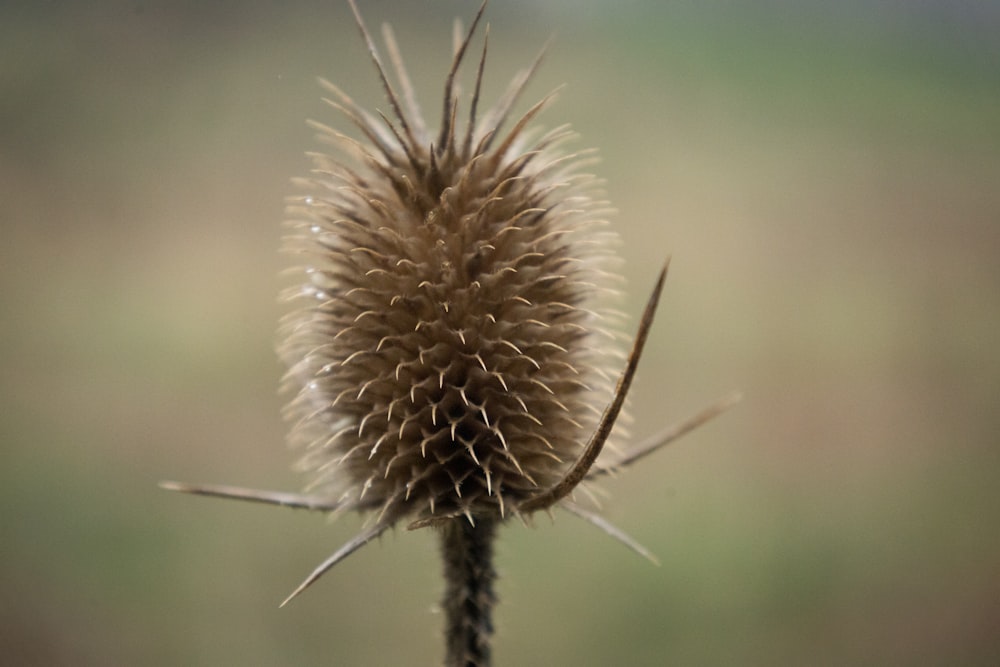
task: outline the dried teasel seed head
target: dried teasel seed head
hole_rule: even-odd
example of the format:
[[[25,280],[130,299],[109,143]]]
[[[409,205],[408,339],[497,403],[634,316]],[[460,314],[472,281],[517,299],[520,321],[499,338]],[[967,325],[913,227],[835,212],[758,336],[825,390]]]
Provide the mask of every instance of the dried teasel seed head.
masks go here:
[[[355,129],[354,138],[317,123],[321,139],[336,146],[336,155],[314,155],[314,174],[304,182],[309,192],[289,205],[292,229],[286,245],[301,261],[300,281],[289,293],[295,308],[284,321],[280,355],[289,367],[284,387],[295,394],[287,408],[292,443],[306,450],[300,466],[312,475],[311,490],[343,507],[378,511],[383,526],[404,518],[418,523],[453,517],[502,519],[524,508],[541,509],[529,501],[559,482],[583,452],[610,399],[621,361],[620,316],[610,308],[620,280],[615,274],[617,237],[604,221],[608,211],[597,180],[585,172],[592,153],[565,148],[574,136],[565,125],[545,132],[532,127],[551,94],[515,120],[508,118],[537,64],[517,75],[504,95],[479,118],[477,114],[486,53],[484,41],[466,119],[460,119],[455,80],[483,10],[457,48],[446,80],[442,120],[435,134],[426,129],[391,32],[385,31],[394,84],[355,8],[356,17],[392,109],[392,115],[368,112],[330,83],[331,103]]]
[[[485,8],[485,0],[464,39],[456,36],[453,63],[446,77],[441,125],[433,136],[426,128],[391,30],[383,29],[396,84],[392,83],[353,0],[348,0],[389,102],[393,115],[367,112],[334,85],[324,82],[335,98],[327,101],[354,126],[355,139],[318,123],[321,139],[337,146],[336,156],[315,154],[313,176],[303,180],[310,194],[293,199],[287,247],[300,258],[297,284],[287,294],[296,307],[284,320],[280,354],[289,366],[284,385],[294,396],[287,407],[292,443],[306,449],[301,466],[312,475],[312,493],[300,494],[228,486],[161,482],[169,490],[329,512],[351,509],[377,512],[378,518],[318,566],[282,604],[286,604],[340,561],[405,518],[411,528],[440,525],[446,581],[445,605],[448,665],[489,665],[493,592],[492,543],[498,522],[558,505],[588,521],[651,560],[656,558],[625,533],[567,497],[586,480],[644,458],[721,413],[740,399],[734,394],[642,441],[608,465],[595,465],[620,415],[651,327],[666,275],[665,264],[648,299],[627,357],[619,350],[621,315],[609,307],[616,295],[616,236],[607,226],[599,182],[583,170],[593,160],[588,151],[569,152],[565,147],[573,135],[565,125],[546,132],[531,127],[552,94],[505,127],[540,58],[514,78],[504,95],[480,119],[477,115],[487,52],[484,40],[466,121],[460,122],[456,77]]]

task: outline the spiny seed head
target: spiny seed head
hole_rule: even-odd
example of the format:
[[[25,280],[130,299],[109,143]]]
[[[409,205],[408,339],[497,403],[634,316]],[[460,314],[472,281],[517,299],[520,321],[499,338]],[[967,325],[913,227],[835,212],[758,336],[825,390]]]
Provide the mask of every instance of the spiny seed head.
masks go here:
[[[501,518],[518,511],[519,504],[557,483],[581,453],[607,405],[622,355],[618,343],[619,317],[607,307],[618,279],[614,274],[616,237],[603,220],[608,211],[595,178],[583,172],[590,153],[563,151],[572,134],[565,125],[544,133],[529,127],[552,96],[546,97],[505,130],[504,124],[535,67],[519,74],[499,101],[479,119],[477,109],[486,51],[484,43],[467,120],[458,131],[458,96],[454,80],[480,16],[459,44],[446,83],[441,128],[432,135],[425,127],[390,30],[385,33],[397,85],[392,85],[359,16],[359,23],[395,116],[365,111],[332,84],[325,84],[337,99],[328,101],[354,126],[356,139],[317,123],[321,140],[337,146],[336,156],[315,155],[313,176],[303,180],[310,194],[293,199],[287,247],[301,258],[300,282],[289,292],[296,309],[285,318],[280,355],[289,367],[285,387],[296,394],[287,407],[292,443],[305,449],[302,467],[313,475],[312,489],[351,508],[376,510],[389,522],[404,517],[418,521],[457,516]]]
[[[284,601],[290,601],[332,567],[405,517],[412,527],[440,524],[446,568],[449,664],[488,664],[493,571],[488,558],[496,524],[506,518],[559,506],[587,520],[655,563],[651,553],[613,525],[567,498],[582,482],[650,455],[737,403],[739,395],[728,396],[685,421],[664,429],[618,456],[612,465],[595,465],[619,417],[651,329],[667,272],[665,263],[649,296],[627,356],[618,349],[620,314],[608,308],[620,279],[614,273],[616,236],[607,229],[598,181],[581,171],[590,159],[586,152],[566,153],[562,147],[573,136],[565,125],[544,133],[530,127],[551,94],[505,129],[506,121],[538,63],[517,75],[504,95],[478,120],[477,113],[486,56],[485,39],[464,128],[459,132],[456,76],[485,7],[485,0],[464,40],[456,37],[454,59],[446,78],[441,127],[433,137],[426,129],[390,28],[384,34],[400,95],[392,85],[353,0],[348,0],[392,109],[392,116],[365,111],[332,84],[325,83],[337,99],[327,100],[354,126],[356,139],[316,123],[322,139],[337,146],[337,156],[315,155],[313,176],[303,180],[310,194],[292,199],[288,248],[300,258],[297,284],[288,291],[296,307],[284,320],[280,354],[289,366],[284,387],[295,395],[287,407],[291,442],[306,449],[301,466],[313,476],[313,493],[296,494],[228,486],[161,482],[164,489],[330,512],[352,509],[378,511],[378,518],[327,558]]]

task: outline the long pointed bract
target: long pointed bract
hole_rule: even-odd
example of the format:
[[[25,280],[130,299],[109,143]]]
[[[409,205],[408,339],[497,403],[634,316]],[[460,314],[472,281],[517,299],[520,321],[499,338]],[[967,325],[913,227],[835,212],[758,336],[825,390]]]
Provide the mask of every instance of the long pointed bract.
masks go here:
[[[383,37],[392,65],[403,94],[403,100],[412,121],[414,129],[421,141],[427,141],[428,137],[426,128],[417,98],[399,49],[394,32],[390,24],[386,23],[382,27]]]
[[[739,403],[742,399],[742,393],[734,392],[682,421],[665,428],[644,440],[618,460],[612,463],[608,467],[592,470],[588,475],[588,479],[605,474],[614,469],[627,466],[642,458],[651,454],[692,431]]]
[[[251,489],[242,487],[223,485],[201,485],[169,481],[162,481],[158,484],[162,489],[197,495],[247,501],[315,511],[330,512],[344,508],[345,504],[323,496]]]
[[[477,72],[474,90],[470,104],[470,110],[467,130],[462,150],[463,159],[469,159],[472,143],[476,130],[476,121],[487,52],[489,39],[489,24],[486,24],[482,50]]]
[[[486,152],[490,147],[506,120],[511,110],[520,97],[529,81],[533,78],[547,51],[548,44],[546,44],[536,57],[535,61],[527,69],[520,72],[511,83],[499,101],[490,110],[484,120],[483,126],[486,136],[477,152]]]
[[[442,118],[442,124],[438,140],[438,149],[442,153],[453,146],[453,119],[457,100],[453,92],[455,78],[463,59],[464,55],[487,5],[487,0],[484,0],[479,9],[467,32],[464,40],[460,45],[454,56],[451,68],[446,79],[444,94],[444,102]]]
[[[645,308],[626,366],[619,379],[613,399],[605,410],[595,431],[582,454],[558,484],[520,504],[518,510],[522,512],[529,512],[549,507],[569,494],[586,476],[590,468],[600,453],[611,431],[623,405],[639,362],[645,342],[652,324],[669,267],[669,258],[663,267]]]
[[[317,580],[330,569],[342,560],[381,534],[392,525],[393,520],[384,520],[360,533],[346,543],[332,555],[318,566],[278,607],[283,607]]]
[[[631,550],[656,565],[660,564],[655,555],[629,535],[600,515],[585,509],[567,499],[560,502],[560,507],[589,522],[623,544]]]
[[[354,0],[348,0],[356,21],[357,26],[368,49],[371,58],[376,67],[386,95],[411,145],[416,146],[417,142],[411,129],[410,124],[394,90],[388,78],[374,43]]]

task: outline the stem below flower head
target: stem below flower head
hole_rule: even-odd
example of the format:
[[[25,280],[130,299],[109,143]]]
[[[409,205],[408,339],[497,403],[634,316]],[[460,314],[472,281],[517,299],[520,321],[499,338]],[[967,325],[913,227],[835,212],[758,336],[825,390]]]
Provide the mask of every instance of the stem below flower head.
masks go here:
[[[493,590],[496,573],[492,561],[494,540],[497,528],[497,520],[482,517],[474,524],[462,517],[445,522],[442,531],[442,550],[446,588],[442,604],[446,617],[446,652],[445,667],[487,667],[491,664],[492,610],[496,600]]]

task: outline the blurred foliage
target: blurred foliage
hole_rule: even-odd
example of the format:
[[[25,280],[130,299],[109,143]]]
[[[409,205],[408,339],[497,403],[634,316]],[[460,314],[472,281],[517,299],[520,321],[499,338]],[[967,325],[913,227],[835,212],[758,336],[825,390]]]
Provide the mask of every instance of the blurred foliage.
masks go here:
[[[495,95],[553,31],[557,36],[532,92],[570,83],[543,122],[571,122],[605,157],[599,170],[617,207],[633,313],[664,254],[675,256],[665,301],[634,396],[634,433],[641,436],[738,386],[745,404],[607,486],[606,514],[654,550],[664,565],[654,568],[569,516],[508,528],[500,544],[499,664],[990,665],[1000,663],[1000,531],[996,529],[1000,375],[1000,79],[1000,11],[994,3],[618,2],[492,2],[488,94]],[[433,664],[440,656],[437,559],[432,534],[399,532],[349,559],[286,610],[275,606],[309,569],[358,528],[354,516],[330,525],[318,516],[168,495],[154,486],[162,477],[293,490],[300,485],[284,448],[273,346],[282,259],[276,252],[288,179],[309,168],[302,151],[315,149],[304,117],[331,121],[313,77],[326,75],[367,105],[385,104],[343,3],[121,2],[5,3],[0,10],[0,292],[1,506],[0,661],[16,665]],[[452,16],[472,16],[467,2],[402,3],[364,2],[370,24],[392,21],[431,117],[448,57]]]

